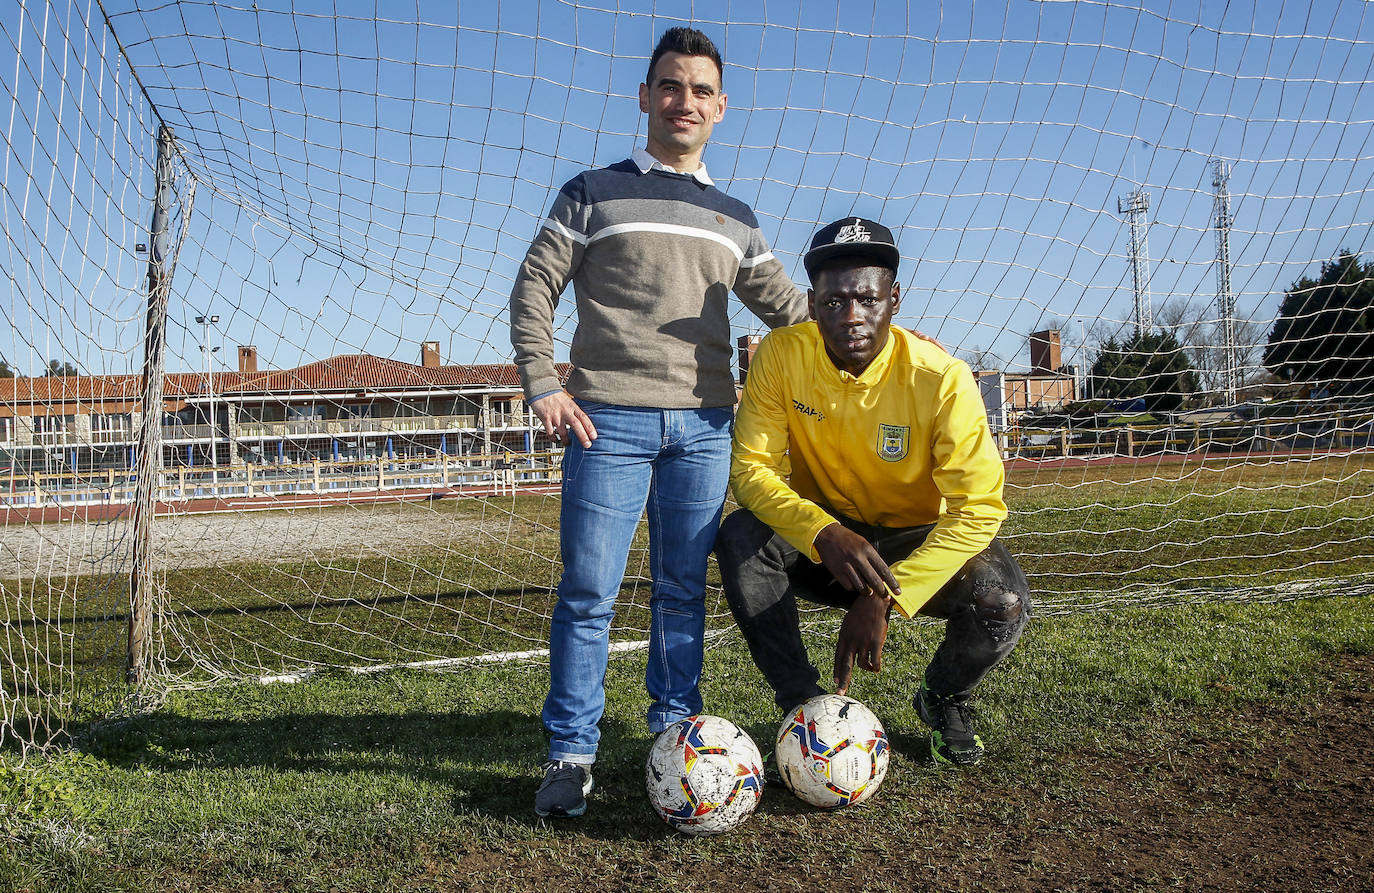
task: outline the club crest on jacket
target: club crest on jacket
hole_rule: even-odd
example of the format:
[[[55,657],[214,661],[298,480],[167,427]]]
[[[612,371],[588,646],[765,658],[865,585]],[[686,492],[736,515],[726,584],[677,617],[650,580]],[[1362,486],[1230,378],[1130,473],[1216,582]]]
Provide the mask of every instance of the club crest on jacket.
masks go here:
[[[878,455],[886,461],[899,461],[907,455],[909,442],[910,426],[901,426],[880,424],[877,448]]]

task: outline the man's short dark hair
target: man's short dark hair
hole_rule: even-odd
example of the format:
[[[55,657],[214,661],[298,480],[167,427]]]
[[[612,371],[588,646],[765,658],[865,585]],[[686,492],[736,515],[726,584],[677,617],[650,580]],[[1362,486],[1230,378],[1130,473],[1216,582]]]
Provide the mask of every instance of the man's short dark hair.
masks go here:
[[[692,56],[705,56],[713,61],[723,82],[723,64],[721,54],[710,38],[701,31],[687,27],[673,27],[666,31],[661,37],[651,56],[645,82],[649,87],[653,86],[654,71],[658,61],[665,53],[672,52]]]

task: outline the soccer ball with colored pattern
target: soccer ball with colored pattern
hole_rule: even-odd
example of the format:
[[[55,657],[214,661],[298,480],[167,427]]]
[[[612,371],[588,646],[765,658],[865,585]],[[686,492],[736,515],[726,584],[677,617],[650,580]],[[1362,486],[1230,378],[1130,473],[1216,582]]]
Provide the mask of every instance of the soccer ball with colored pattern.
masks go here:
[[[649,799],[660,816],[677,831],[694,836],[707,836],[725,833],[741,825],[753,811],[761,797],[764,783],[762,761],[758,748],[748,735],[726,719],[702,714],[678,721],[659,734],[651,749],[646,765],[646,783]]]
[[[790,790],[803,801],[822,808],[834,808],[862,803],[875,793],[885,777],[889,765],[890,748],[883,726],[876,716],[858,700],[839,695],[829,694],[815,697],[793,709],[785,718],[778,732],[775,753],[780,775]]]

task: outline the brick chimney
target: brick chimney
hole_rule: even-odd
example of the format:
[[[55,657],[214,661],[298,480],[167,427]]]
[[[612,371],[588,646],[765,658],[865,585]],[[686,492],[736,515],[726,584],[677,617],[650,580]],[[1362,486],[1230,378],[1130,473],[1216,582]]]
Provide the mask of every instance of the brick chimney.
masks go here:
[[[424,341],[421,346],[421,366],[427,368],[436,368],[441,365],[439,347],[439,341]]]
[[[1044,330],[1030,334],[1031,373],[1040,375],[1057,373],[1062,367],[1060,334],[1059,330]]]
[[[254,373],[258,372],[258,360],[255,346],[239,346],[238,351],[238,368],[240,373]]]
[[[751,359],[761,341],[761,336],[756,334],[741,336],[737,339],[738,353],[738,365],[739,371],[738,380],[740,384],[744,384]]]

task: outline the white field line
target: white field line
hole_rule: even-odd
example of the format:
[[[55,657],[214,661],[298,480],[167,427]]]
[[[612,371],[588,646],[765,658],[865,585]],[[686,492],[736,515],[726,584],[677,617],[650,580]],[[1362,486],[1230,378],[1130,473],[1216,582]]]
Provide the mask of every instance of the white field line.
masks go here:
[[[378,664],[344,668],[346,672],[358,675],[368,675],[403,669],[417,669],[432,670],[484,664],[503,663],[549,657],[549,649],[535,649],[535,650],[503,652],[463,657],[388,664]],[[310,678],[325,668],[310,668],[290,673],[259,676],[256,681],[263,685],[281,683],[297,683]],[[648,640],[631,641],[611,643],[608,650],[612,653],[628,652],[645,649],[649,644]]]
[[[549,649],[534,649],[523,651],[512,651],[462,657],[342,668],[346,672],[358,675],[369,675],[404,669],[436,670],[485,664],[496,664],[548,658]],[[283,683],[290,684],[305,681],[320,672],[336,668],[308,668],[290,673],[258,676],[255,681],[263,685]],[[646,649],[650,643],[648,639],[610,643],[608,651],[613,654],[631,652]],[[707,631],[705,638],[707,642],[731,633],[731,628]]]

